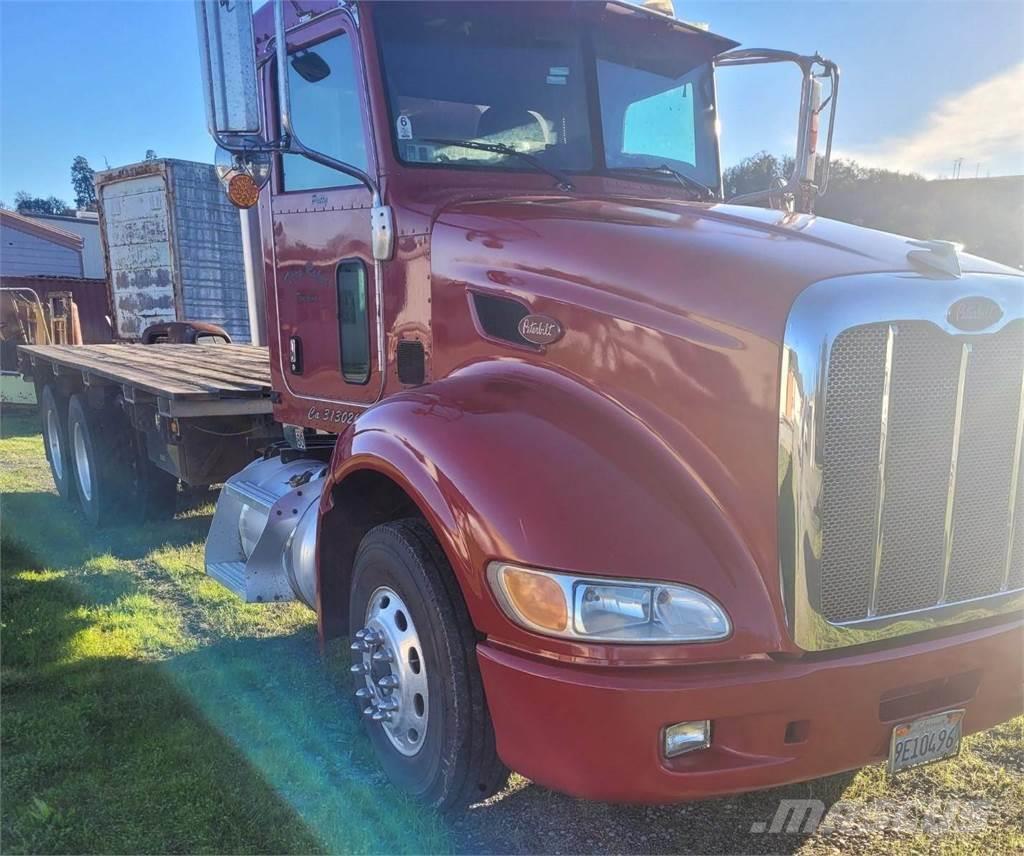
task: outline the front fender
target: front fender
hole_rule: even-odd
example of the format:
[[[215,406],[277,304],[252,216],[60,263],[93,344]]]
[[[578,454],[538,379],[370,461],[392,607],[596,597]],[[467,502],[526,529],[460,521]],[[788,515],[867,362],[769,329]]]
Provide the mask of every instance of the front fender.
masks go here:
[[[365,413],[339,441],[332,460],[325,497],[360,470],[371,469],[390,477],[411,497],[435,531],[456,574],[476,628],[492,641],[563,659],[644,664],[724,659],[779,650],[782,644],[781,627],[752,555],[720,504],[685,460],[631,413],[574,378],[553,370],[514,360],[496,360],[474,363],[431,385],[394,395]],[[518,628],[502,614],[486,583],[485,568],[495,558],[578,574],[663,580],[694,585],[715,597],[727,609],[733,624],[733,635],[722,642],[680,645],[607,645],[548,639]]]

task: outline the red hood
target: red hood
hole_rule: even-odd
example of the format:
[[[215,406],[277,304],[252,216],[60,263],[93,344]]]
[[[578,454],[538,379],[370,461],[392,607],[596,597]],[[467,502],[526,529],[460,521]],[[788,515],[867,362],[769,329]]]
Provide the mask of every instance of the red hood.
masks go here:
[[[808,215],[796,215],[765,209],[721,204],[711,206],[665,199],[593,198],[572,199],[532,196],[455,202],[443,209],[435,222],[433,246],[443,245],[453,252],[444,262],[475,264],[486,256],[492,282],[497,269],[530,271],[600,292],[673,312],[719,319],[779,342],[789,308],[798,293],[817,280],[858,273],[910,271],[908,238]],[[1012,269],[966,254],[962,258],[963,271],[1015,273]],[[581,292],[573,288],[572,300],[590,303]]]

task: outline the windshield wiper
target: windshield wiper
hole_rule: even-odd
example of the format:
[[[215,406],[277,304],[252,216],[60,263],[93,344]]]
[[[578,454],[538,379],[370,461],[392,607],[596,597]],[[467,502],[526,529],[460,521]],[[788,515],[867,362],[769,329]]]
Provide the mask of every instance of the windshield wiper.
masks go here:
[[[498,143],[490,143],[474,140],[423,137],[417,139],[421,141],[436,144],[449,145],[516,157],[556,179],[559,190],[570,191],[575,189],[573,183],[564,175],[543,163],[539,158],[506,144]]]
[[[680,171],[674,169],[667,164],[662,164],[657,166],[642,166],[616,167],[613,171],[647,173],[654,173],[673,177],[682,186],[698,194],[704,200],[710,201],[715,199],[715,193],[713,189]]]

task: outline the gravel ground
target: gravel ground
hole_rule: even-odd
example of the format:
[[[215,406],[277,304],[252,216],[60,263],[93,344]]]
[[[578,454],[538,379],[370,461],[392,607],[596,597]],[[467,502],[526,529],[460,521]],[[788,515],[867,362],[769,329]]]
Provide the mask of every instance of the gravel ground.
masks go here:
[[[809,847],[826,851],[843,845],[822,835],[751,833],[753,824],[770,822],[781,798],[821,799],[827,807],[838,798],[855,774],[851,773],[820,780],[731,798],[664,806],[624,806],[574,799],[537,786],[518,776],[513,776],[509,787],[488,801],[475,806],[452,823],[456,840],[461,852],[479,854],[520,853],[557,854],[590,853],[600,854],[723,853],[789,853]]]

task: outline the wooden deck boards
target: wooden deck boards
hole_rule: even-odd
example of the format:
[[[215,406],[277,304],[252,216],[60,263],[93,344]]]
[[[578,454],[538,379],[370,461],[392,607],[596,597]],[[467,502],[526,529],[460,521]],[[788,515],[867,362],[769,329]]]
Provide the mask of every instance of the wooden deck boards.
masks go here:
[[[41,360],[124,384],[159,397],[173,400],[188,399],[196,400],[269,397],[271,388],[268,348],[248,345],[229,344],[167,344],[145,345],[109,344],[105,345],[71,345],[23,346],[19,349],[37,362]]]

